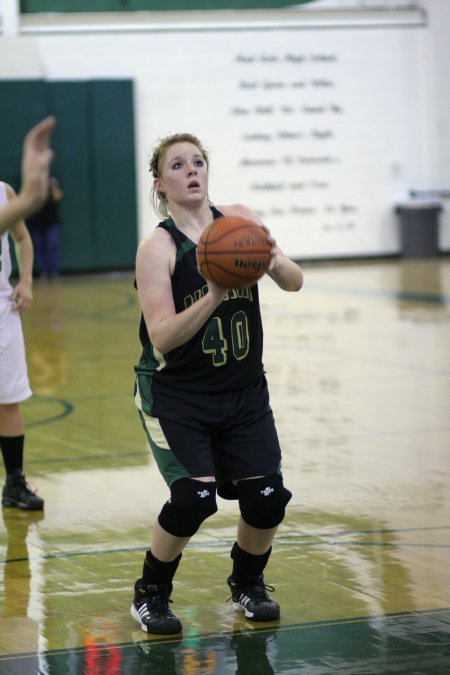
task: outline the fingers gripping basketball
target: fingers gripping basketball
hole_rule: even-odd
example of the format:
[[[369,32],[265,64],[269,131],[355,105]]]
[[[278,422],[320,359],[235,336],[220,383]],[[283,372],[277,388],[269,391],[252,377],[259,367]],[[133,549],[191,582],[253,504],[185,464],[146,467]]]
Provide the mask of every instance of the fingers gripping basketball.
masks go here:
[[[266,231],[252,221],[236,216],[224,216],[214,221],[206,227],[201,236],[197,248],[197,262],[200,272],[205,278],[214,282],[225,288],[241,288],[253,285],[267,272],[271,258],[271,245]]]

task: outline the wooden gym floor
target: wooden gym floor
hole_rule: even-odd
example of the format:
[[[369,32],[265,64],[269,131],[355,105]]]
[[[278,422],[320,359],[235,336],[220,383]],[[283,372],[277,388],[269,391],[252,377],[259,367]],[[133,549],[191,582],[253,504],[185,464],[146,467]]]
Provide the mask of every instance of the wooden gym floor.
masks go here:
[[[0,526],[0,675],[148,673],[155,675],[379,674],[398,673],[439,675],[450,672],[450,263],[449,257],[304,266],[306,284],[300,294],[281,293],[268,278],[261,283],[265,336],[265,362],[284,455],[285,482],[295,494],[280,530],[266,575],[282,608],[281,622],[254,626],[233,611],[226,584],[237,513],[236,504],[224,502],[189,545],[175,581],[173,608],[185,624],[182,638],[148,637],[128,614],[134,580],[139,575],[151,525],[168,493],[150,456],[133,401],[133,364],[139,359],[137,299],[130,274],[62,278],[55,283],[36,282],[34,307],[24,317],[29,367],[34,396],[22,406],[26,420],[26,473],[45,499],[45,513],[36,515],[3,508]]]

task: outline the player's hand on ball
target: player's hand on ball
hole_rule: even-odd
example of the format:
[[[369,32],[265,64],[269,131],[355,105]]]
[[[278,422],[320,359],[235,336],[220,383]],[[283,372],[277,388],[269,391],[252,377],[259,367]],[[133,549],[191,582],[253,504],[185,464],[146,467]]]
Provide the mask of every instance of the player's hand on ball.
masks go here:
[[[268,267],[268,271],[272,270],[276,263],[276,259],[278,251],[278,248],[276,240],[273,237],[268,227],[262,224],[261,227],[265,232],[267,236],[268,240],[271,245],[270,255],[271,259]]]
[[[228,293],[228,289],[226,289],[221,286],[215,282],[210,280],[206,279],[208,286],[208,292],[218,299],[223,300],[223,299],[226,295]]]

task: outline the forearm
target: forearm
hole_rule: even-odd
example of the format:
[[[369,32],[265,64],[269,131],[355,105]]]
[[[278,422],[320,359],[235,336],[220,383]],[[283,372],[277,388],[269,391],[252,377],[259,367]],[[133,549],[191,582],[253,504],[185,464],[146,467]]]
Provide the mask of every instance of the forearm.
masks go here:
[[[200,329],[207,321],[216,308],[219,306],[223,299],[225,291],[219,292],[209,292],[191,306],[179,313],[168,316],[163,319],[149,332],[152,343],[156,349],[162,353],[166,353],[190,340]]]
[[[277,284],[282,290],[294,292],[300,290],[303,284],[303,274],[301,269],[298,264],[293,261],[284,254],[285,253],[278,253],[273,267],[269,271],[269,275]]]
[[[34,203],[26,195],[19,193],[17,197],[8,202],[0,211],[0,235],[9,229],[19,221],[27,217],[34,209]]]
[[[15,242],[16,255],[18,263],[20,275],[20,280],[31,285],[32,281],[33,263],[33,248],[31,239],[28,235]]]

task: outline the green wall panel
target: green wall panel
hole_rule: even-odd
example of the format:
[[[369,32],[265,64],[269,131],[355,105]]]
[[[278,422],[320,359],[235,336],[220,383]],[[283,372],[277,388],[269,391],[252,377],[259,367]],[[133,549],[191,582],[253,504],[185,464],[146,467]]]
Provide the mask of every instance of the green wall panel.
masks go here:
[[[282,8],[291,5],[305,4],[318,0],[173,0],[169,3],[165,0],[20,0],[21,13],[56,12],[82,12],[159,11],[209,10],[228,9],[255,9]]]
[[[92,210],[92,180],[90,164],[89,109],[88,103],[89,91],[87,82],[49,82],[50,111],[57,117],[58,122],[54,136],[55,158],[52,170],[60,182],[64,193],[64,199],[61,205],[62,218],[61,241],[61,262],[63,270],[68,271],[91,269],[96,268],[95,231]]]
[[[20,163],[22,150],[23,138],[28,129],[47,114],[47,90],[44,80],[32,80],[8,81],[0,81],[0,179],[11,184],[17,190],[20,185]]]
[[[90,145],[92,149],[90,169],[93,175],[92,180],[95,189],[93,197],[93,219],[96,225],[95,238],[98,265],[108,267],[121,265],[124,259],[134,264],[136,249],[136,215],[134,149],[133,100],[132,82],[111,80],[94,82],[89,83],[90,121]]]
[[[59,179],[63,188],[61,246],[61,271],[66,272],[95,271],[133,268],[137,243],[137,220],[135,174],[133,90],[130,80],[47,82],[40,80],[21,80],[17,81],[0,81],[0,179],[10,183],[18,190],[20,183],[20,160],[23,136],[34,123],[50,113],[55,115],[58,121],[53,141],[56,156],[51,170]]]

